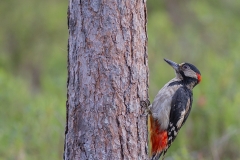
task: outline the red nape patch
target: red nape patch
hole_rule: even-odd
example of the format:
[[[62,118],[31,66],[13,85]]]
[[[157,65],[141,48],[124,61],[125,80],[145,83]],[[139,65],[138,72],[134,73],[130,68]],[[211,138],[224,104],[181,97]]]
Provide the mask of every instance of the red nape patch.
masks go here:
[[[152,151],[151,152],[153,156],[154,153],[158,153],[162,151],[166,148],[168,140],[168,138],[167,131],[162,131],[160,130],[160,126],[157,121],[158,120],[154,120],[152,116],[150,114],[150,139],[152,147]]]
[[[198,82],[199,83],[200,83],[202,79],[200,74],[197,74]]]

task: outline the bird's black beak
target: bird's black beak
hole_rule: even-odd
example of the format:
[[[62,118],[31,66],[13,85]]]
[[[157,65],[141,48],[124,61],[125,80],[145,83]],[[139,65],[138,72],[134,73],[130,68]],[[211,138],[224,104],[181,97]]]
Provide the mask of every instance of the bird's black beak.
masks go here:
[[[176,63],[170,60],[164,58],[165,61],[174,68],[177,73],[179,70],[179,65]]]

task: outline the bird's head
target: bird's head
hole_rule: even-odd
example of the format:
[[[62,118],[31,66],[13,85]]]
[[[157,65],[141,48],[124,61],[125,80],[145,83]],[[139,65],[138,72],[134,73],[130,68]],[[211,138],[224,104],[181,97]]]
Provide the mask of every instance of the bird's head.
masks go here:
[[[199,70],[193,65],[189,63],[184,63],[178,64],[170,60],[166,59],[164,59],[167,63],[173,67],[176,73],[176,77],[182,80],[187,83],[194,83],[194,86],[193,87],[199,83],[200,83],[201,79],[201,74]]]

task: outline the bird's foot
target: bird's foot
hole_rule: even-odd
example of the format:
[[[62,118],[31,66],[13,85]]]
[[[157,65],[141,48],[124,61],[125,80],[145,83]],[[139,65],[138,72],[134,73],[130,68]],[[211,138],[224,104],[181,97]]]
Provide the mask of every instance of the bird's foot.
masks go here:
[[[142,116],[147,116],[150,112],[149,108],[150,104],[150,102],[148,99],[144,101],[140,101],[140,104],[142,108],[141,107],[142,112]]]

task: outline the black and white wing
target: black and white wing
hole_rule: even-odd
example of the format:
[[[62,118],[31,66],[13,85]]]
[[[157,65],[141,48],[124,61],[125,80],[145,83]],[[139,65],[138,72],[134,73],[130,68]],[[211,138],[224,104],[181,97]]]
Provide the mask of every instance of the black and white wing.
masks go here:
[[[167,150],[176,137],[180,128],[182,127],[188,117],[189,114],[191,109],[192,103],[192,91],[187,88],[188,87],[183,86],[179,88],[173,96],[171,106],[170,116],[169,120],[168,133],[168,146],[163,155],[167,152]]]

